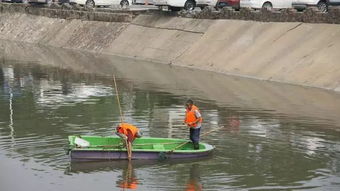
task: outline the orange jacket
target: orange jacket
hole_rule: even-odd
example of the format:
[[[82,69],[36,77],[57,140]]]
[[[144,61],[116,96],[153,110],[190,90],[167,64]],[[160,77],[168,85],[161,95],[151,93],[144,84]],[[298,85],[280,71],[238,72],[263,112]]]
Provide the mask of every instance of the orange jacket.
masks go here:
[[[123,134],[127,136],[133,136],[131,137],[135,138],[137,137],[136,135],[138,131],[139,131],[137,127],[128,123],[120,123],[117,128],[117,132]]]
[[[199,110],[197,106],[193,105],[192,104],[191,110],[186,109],[186,112],[185,123],[188,124],[189,127],[197,127],[198,123],[201,123],[203,119],[202,120],[202,116],[198,122],[196,122],[197,118],[195,114],[195,111],[198,111],[199,113]],[[194,123],[190,125],[189,124],[189,123]]]

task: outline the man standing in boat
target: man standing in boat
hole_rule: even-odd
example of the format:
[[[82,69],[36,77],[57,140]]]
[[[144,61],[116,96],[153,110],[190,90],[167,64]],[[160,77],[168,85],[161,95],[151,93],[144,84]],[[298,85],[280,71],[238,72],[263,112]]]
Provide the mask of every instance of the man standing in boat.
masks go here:
[[[127,123],[120,123],[116,128],[116,135],[118,135],[120,137],[125,140],[126,146],[128,153],[128,159],[131,160],[132,154],[132,143],[136,138],[140,138],[141,137],[141,133],[139,129],[135,126],[131,124]]]
[[[190,99],[186,101],[185,108],[186,106],[185,118],[184,122],[190,129],[190,139],[193,143],[195,151],[199,149],[199,147],[200,131],[202,122],[203,120],[200,112],[198,107],[194,105],[193,101]]]

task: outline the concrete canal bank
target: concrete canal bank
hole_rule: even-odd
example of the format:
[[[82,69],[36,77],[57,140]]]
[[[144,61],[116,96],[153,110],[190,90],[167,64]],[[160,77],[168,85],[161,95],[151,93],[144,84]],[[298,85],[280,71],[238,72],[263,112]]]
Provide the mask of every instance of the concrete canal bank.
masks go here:
[[[11,41],[39,44],[56,47],[101,53],[126,57],[166,64],[179,65],[247,77],[323,88],[333,90],[340,91],[340,67],[338,63],[340,59],[340,25],[334,24],[312,24],[296,22],[283,23],[279,22],[263,22],[232,20],[217,20],[185,18],[153,13],[138,14],[128,13],[120,13],[81,11],[72,10],[72,14],[64,10],[63,17],[59,16],[55,10],[44,9],[44,16],[40,16],[40,12],[25,9],[11,10],[2,8],[0,10],[0,39]],[[2,50],[7,46],[0,46]]]
[[[170,93],[174,95],[188,95],[194,99],[213,100],[217,107],[227,105],[233,110],[239,108],[247,108],[247,112],[258,111],[266,112],[274,110],[276,115],[283,115],[293,119],[299,119],[307,121],[313,120],[315,122],[338,126],[340,123],[340,105],[335,103],[340,103],[340,98],[337,93],[324,91],[322,89],[294,86],[272,82],[267,82],[239,77],[220,74],[187,68],[179,67],[163,64],[153,63],[116,56],[98,54],[40,45],[34,45],[26,43],[4,41],[0,40],[0,63],[12,63],[14,68],[30,63],[29,68],[37,67],[46,72],[50,72],[49,79],[55,79],[65,71],[71,74],[67,79],[77,81],[77,79],[87,77],[84,81],[99,80],[107,86],[112,86],[112,77],[113,72],[119,79],[128,79],[134,81],[133,85],[128,85],[129,89],[134,88],[150,91],[156,90]],[[102,76],[109,77],[103,79]],[[323,124],[323,129],[327,126]],[[52,69],[56,72],[51,73]],[[5,51],[1,50],[6,47]]]

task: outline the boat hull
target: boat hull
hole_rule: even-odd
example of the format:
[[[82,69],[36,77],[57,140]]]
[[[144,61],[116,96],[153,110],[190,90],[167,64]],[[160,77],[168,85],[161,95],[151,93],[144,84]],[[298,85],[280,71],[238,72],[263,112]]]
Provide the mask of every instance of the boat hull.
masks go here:
[[[141,151],[133,152],[132,155],[132,160],[137,160],[135,159],[144,160],[150,160],[171,159],[181,159],[196,158],[200,158],[207,157],[212,154],[212,150],[208,151],[202,152],[197,153],[197,152],[190,153],[186,152],[186,153],[164,152],[147,152]],[[127,156],[127,152],[125,151],[82,151],[76,150],[78,151],[72,151],[70,152],[71,160],[74,161],[89,161],[110,160],[123,160],[128,158]]]
[[[199,143],[199,149],[194,151],[193,144],[183,139],[161,138],[144,137],[134,141],[132,152],[132,159],[152,160],[161,159],[183,159],[207,157],[213,152],[214,148],[213,146],[205,143]],[[128,158],[126,149],[121,139],[117,137],[105,136],[107,137],[95,136],[69,136],[69,152],[72,161],[87,161],[110,160],[123,160]],[[83,143],[86,143],[83,147]]]

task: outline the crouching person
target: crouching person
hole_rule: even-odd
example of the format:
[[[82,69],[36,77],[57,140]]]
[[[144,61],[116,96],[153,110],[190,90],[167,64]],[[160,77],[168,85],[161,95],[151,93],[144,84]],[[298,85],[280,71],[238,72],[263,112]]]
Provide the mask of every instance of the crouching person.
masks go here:
[[[131,160],[132,156],[132,143],[136,138],[140,138],[141,137],[141,133],[139,129],[135,126],[128,123],[120,123],[116,128],[116,135],[117,135],[123,139],[124,139],[126,146],[128,155],[128,159]]]

